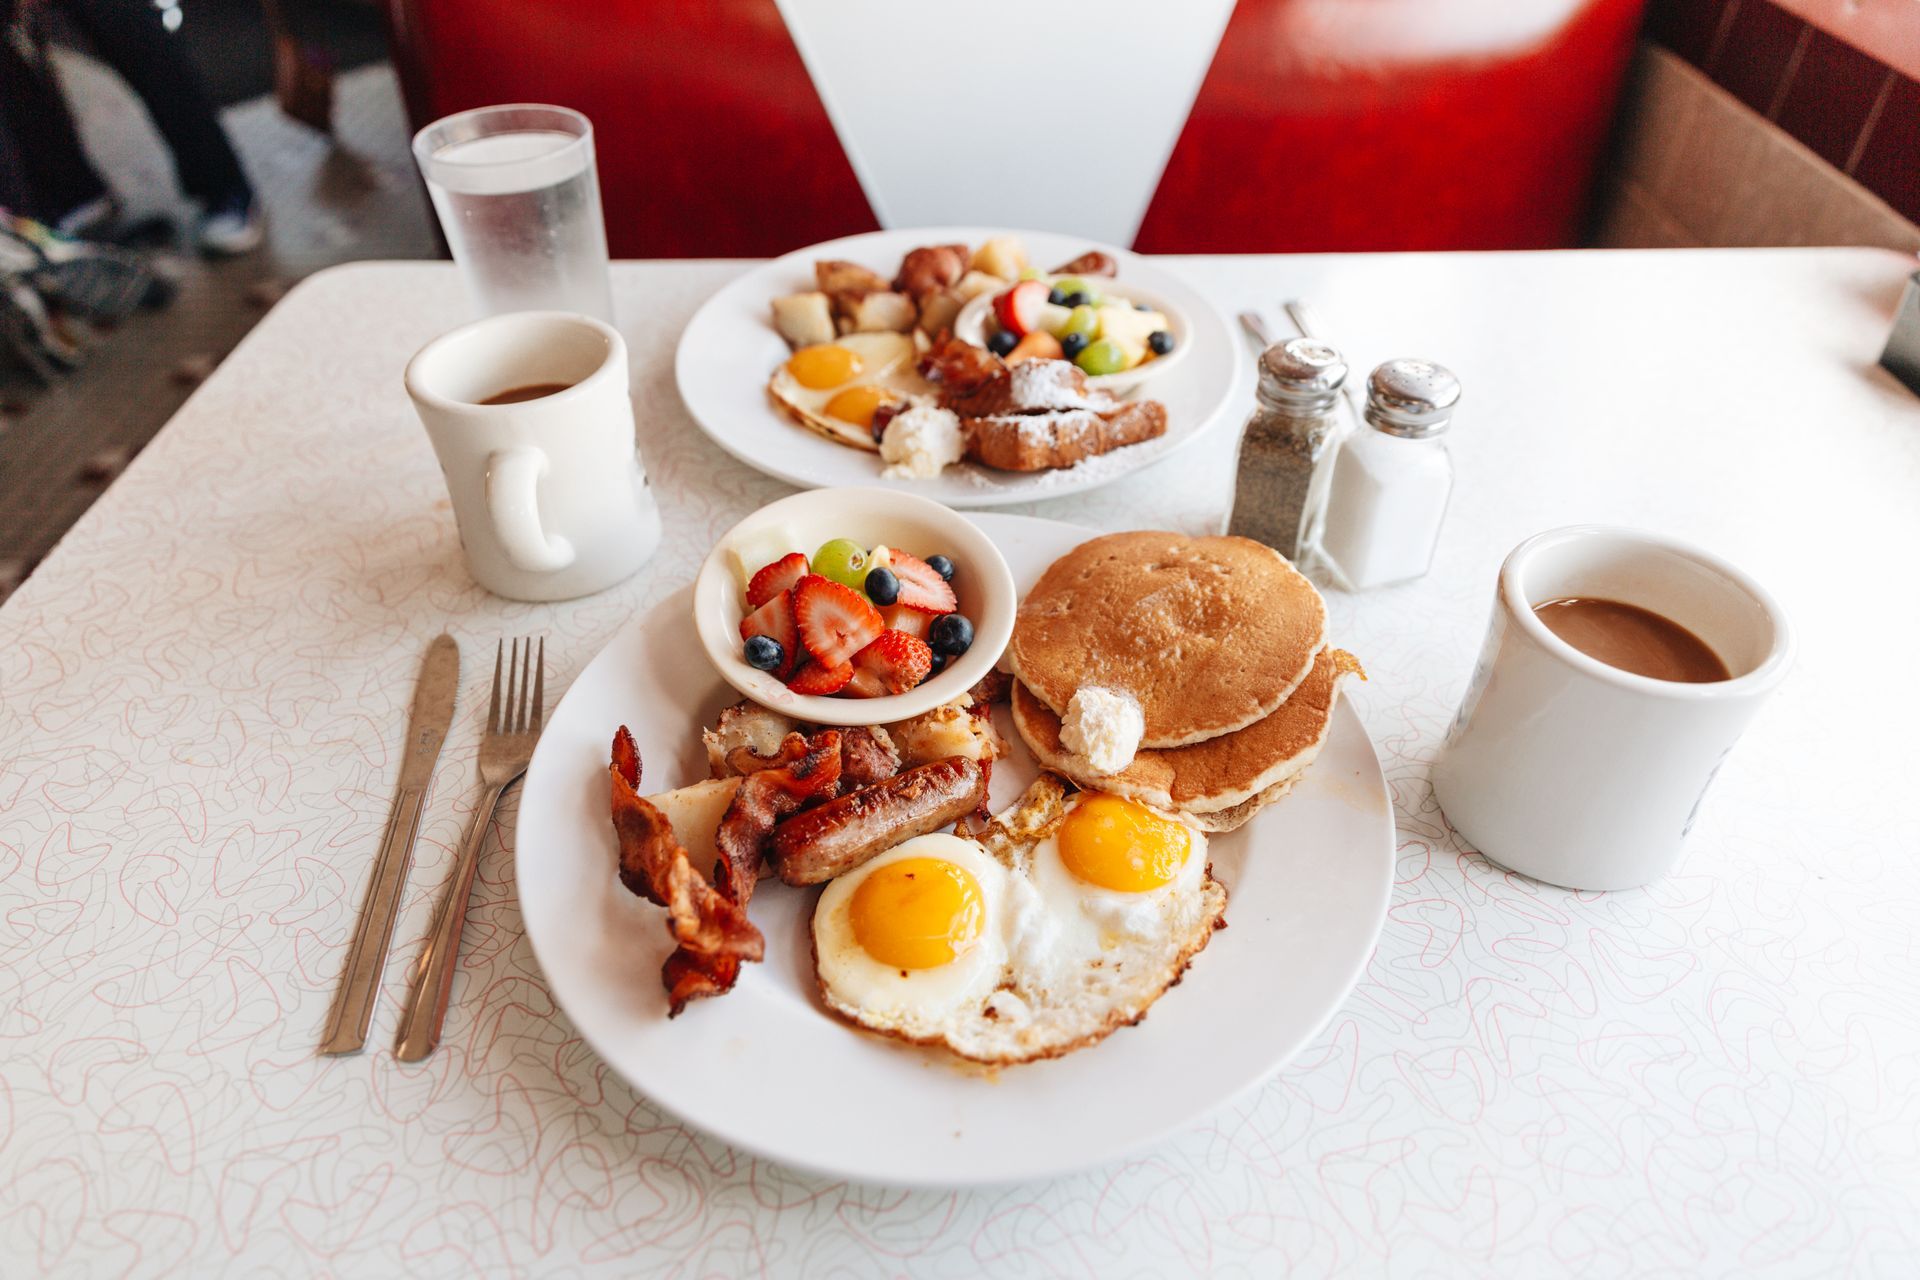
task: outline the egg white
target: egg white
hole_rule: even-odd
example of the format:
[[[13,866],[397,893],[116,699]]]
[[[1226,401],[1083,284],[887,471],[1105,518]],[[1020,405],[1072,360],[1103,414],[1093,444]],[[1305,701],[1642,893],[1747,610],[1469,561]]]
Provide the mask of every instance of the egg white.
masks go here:
[[[831,882],[822,893],[813,918],[815,961],[822,994],[829,1005],[864,1025],[915,1040],[945,1039],[956,1016],[978,1008],[1004,977],[1007,966],[1009,872],[977,843],[947,834],[932,834],[910,839]],[[903,969],[877,961],[861,945],[852,928],[851,905],[858,888],[873,872],[896,861],[918,857],[934,858],[955,864],[973,876],[981,891],[984,919],[982,934],[971,947],[948,964],[928,969]]]
[[[828,388],[810,388],[800,383],[789,370],[785,361],[775,368],[768,385],[769,393],[798,421],[837,440],[868,450],[877,449],[868,429],[829,415],[825,407],[842,391],[865,386],[883,387],[896,400],[927,393],[930,389],[914,367],[915,348],[911,339],[902,334],[877,332],[844,334],[832,344],[850,350],[860,359],[860,372]]]
[[[942,1044],[961,1057],[1005,1065],[1058,1055],[1092,1044],[1119,1027],[1135,1022],[1180,976],[1225,914],[1226,890],[1208,874],[1207,835],[1190,827],[1188,856],[1171,882],[1141,893],[1118,892],[1081,881],[1066,866],[1059,851],[1059,823],[1084,797],[1075,794],[1044,818],[1034,790],[997,819],[992,851],[953,836],[928,836],[904,843],[827,886],[813,917],[816,961],[823,998],[838,1014],[867,1027],[918,1042]],[[942,857],[966,868],[981,885],[988,923],[980,945],[948,966],[904,972],[871,960],[853,937],[847,908],[863,876],[893,860],[912,856]]]

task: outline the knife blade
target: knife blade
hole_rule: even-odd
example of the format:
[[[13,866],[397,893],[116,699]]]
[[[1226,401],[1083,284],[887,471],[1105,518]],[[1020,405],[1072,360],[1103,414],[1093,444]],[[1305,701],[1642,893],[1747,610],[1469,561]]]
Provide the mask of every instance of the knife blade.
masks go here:
[[[324,1056],[359,1052],[364,1046],[418,829],[431,784],[433,770],[452,719],[459,686],[459,650],[452,637],[443,633],[428,646],[415,690],[395,798],[350,947],[339,990],[320,1051]]]

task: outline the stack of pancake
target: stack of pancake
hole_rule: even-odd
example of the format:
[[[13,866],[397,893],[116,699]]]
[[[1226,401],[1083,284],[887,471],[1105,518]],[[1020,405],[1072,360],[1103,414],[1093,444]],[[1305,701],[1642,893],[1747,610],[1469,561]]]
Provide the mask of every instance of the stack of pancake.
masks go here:
[[[1012,698],[1013,722],[1039,763],[1087,789],[1122,795],[1211,831],[1230,831],[1285,794],[1320,753],[1343,678],[1364,673],[1353,655],[1326,645],[1326,605],[1313,585],[1274,550],[1246,538],[1132,532],[1096,538],[1052,564],[1021,606],[1007,657],[1017,679]],[[1124,769],[1104,774],[1062,742],[1063,719],[1080,689],[1108,690],[1137,700],[1144,723],[1139,749]]]

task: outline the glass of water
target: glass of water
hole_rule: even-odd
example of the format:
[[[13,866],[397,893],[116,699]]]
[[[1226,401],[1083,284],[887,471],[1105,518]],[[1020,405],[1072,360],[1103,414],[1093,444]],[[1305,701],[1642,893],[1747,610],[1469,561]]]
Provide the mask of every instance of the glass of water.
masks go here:
[[[524,310],[570,310],[613,323],[608,257],[590,121],[577,111],[548,105],[520,104],[485,107],[456,114],[427,125],[414,137],[413,150],[474,309],[479,316]]]

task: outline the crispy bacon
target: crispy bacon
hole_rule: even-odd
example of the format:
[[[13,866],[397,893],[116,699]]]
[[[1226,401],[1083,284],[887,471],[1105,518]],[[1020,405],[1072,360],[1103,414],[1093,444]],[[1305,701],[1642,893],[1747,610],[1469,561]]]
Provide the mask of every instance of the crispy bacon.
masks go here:
[[[841,770],[841,733],[826,729],[809,740],[796,732],[787,736],[777,753],[783,763],[761,768],[744,777],[715,833],[715,845],[720,854],[714,869],[714,881],[720,892],[744,908],[753,892],[768,841],[778,820],[812,803],[833,797],[837,792]]]
[[[762,960],[765,940],[747,918],[744,906],[718,891],[693,869],[685,849],[678,843],[663,812],[637,792],[641,769],[639,753],[629,731],[623,725],[614,739],[610,769],[612,817],[619,849],[620,879],[633,892],[667,908],[669,931],[679,945],[662,971],[673,1017],[692,999],[717,994],[731,987],[741,962]]]

